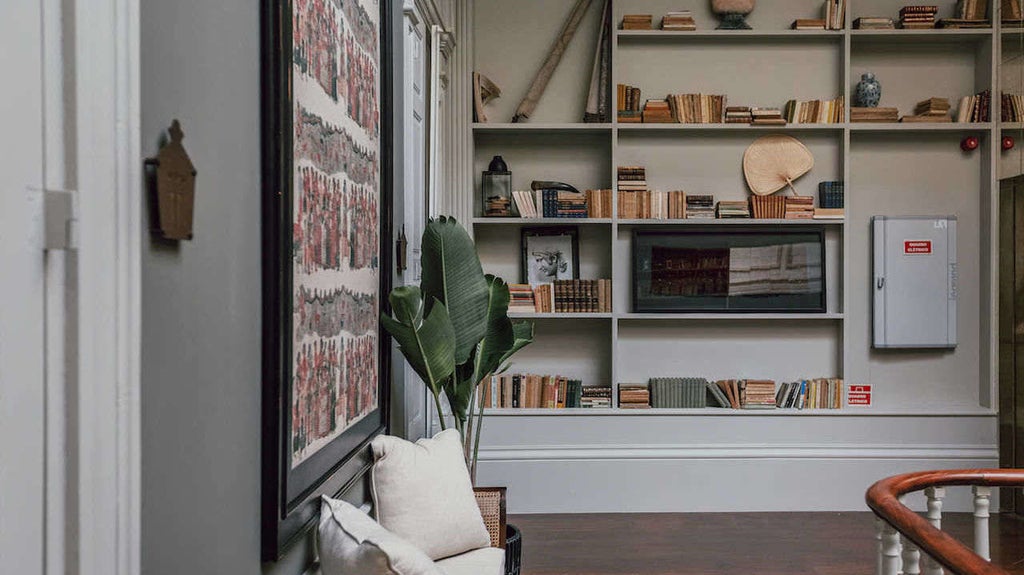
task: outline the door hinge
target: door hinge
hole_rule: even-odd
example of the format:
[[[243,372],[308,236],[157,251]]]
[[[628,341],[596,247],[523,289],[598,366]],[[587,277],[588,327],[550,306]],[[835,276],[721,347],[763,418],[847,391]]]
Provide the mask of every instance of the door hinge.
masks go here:
[[[44,250],[76,250],[78,245],[77,220],[77,208],[74,192],[65,190],[44,190]]]

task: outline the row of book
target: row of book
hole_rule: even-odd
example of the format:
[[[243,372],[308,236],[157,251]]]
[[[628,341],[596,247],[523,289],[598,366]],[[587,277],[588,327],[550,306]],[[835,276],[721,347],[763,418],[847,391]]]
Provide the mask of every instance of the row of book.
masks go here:
[[[817,100],[803,101],[791,100],[785,105],[783,117],[790,123],[805,124],[820,124],[843,123],[845,116],[845,98],[841,96],[830,100]]]
[[[521,218],[606,218],[611,217],[612,205],[612,190],[588,190],[584,192],[576,192],[564,190],[549,190],[531,190],[513,191],[512,195],[517,212]],[[488,208],[487,216],[493,215]]]
[[[697,377],[680,378],[651,378],[647,384],[621,384],[618,391],[618,407],[624,409],[678,409],[716,407],[730,409],[764,410],[783,409],[842,409],[844,385],[843,379],[833,378],[806,379],[778,384],[773,380],[761,379],[731,379],[712,381]]]
[[[641,191],[620,191],[618,195],[619,219],[685,219],[687,215],[687,194],[682,191],[656,191],[645,190]]]
[[[707,94],[669,94],[666,99],[671,112],[670,121],[675,121],[679,123],[722,123],[726,106],[727,97],[723,95]],[[645,116],[644,122],[648,122]]]
[[[845,25],[845,17],[847,10],[846,6],[847,4],[846,0],[826,0],[823,10],[823,14],[827,29],[834,30],[842,30]]]
[[[686,31],[692,31],[697,29],[696,23],[690,10],[668,11],[662,18],[660,25],[661,30]],[[649,30],[653,29],[653,20],[654,18],[652,14],[628,14],[623,16],[621,25],[621,29],[626,30]]]
[[[502,374],[493,376],[481,383],[477,393],[478,406],[486,408],[541,408],[554,409],[594,407],[593,402],[584,402],[585,389],[581,380],[555,375],[515,374]],[[607,407],[611,406],[609,401]]]
[[[575,280],[557,280],[551,284],[540,284],[532,286],[528,284],[509,284],[510,298],[509,311],[521,313],[612,313],[612,281],[609,279]]]
[[[957,120],[959,122],[991,122],[991,90],[985,90],[972,96],[964,96],[961,100]]]
[[[818,190],[818,204],[820,208],[829,209],[844,209],[844,183],[841,181],[825,181],[819,183]]]
[[[814,208],[812,196],[754,196],[747,200],[723,200],[716,203],[713,195],[690,195],[683,191],[622,191],[618,193],[619,219],[645,219],[664,220],[687,219],[724,219],[743,218],[766,219],[840,219],[844,216],[841,198],[838,206]]]

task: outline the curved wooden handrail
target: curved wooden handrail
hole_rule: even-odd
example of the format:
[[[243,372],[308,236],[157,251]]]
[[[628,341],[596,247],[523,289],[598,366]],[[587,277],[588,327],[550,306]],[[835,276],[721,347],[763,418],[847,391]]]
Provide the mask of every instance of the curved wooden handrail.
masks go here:
[[[867,504],[876,514],[948,570],[957,575],[1009,575],[1007,571],[985,560],[964,544],[933,526],[926,520],[900,502],[898,497],[931,487],[960,486],[1024,487],[1024,470],[1004,469],[973,469],[967,470],[931,471],[904,474],[884,479],[874,484],[866,493]]]

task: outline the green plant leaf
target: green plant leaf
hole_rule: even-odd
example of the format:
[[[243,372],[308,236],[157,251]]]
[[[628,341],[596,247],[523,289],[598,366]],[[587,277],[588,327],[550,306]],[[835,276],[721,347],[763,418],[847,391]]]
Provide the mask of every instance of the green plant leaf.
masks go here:
[[[455,333],[446,307],[442,302],[434,301],[429,314],[424,318],[425,304],[423,294],[420,289],[414,286],[401,286],[392,291],[389,298],[395,318],[382,315],[381,320],[383,326],[399,344],[400,349],[408,362],[436,396],[442,389],[445,381],[449,379],[455,369],[454,351],[455,343]]]
[[[460,366],[468,361],[475,347],[485,335],[487,328],[486,318],[487,314],[488,288],[475,246],[468,234],[454,218],[442,216],[427,223],[422,240],[422,272],[421,289],[428,299],[426,314],[430,314],[432,298],[446,305],[455,335],[455,363]]]
[[[503,357],[514,347],[516,336],[512,322],[507,315],[510,298],[509,288],[501,278],[489,274],[485,276],[488,288],[488,299],[485,335],[477,345],[473,355],[473,371],[471,379],[473,387],[489,374],[493,373],[499,368]]]
[[[517,352],[533,342],[534,338],[534,326],[533,322],[521,321],[519,322],[513,322],[514,342],[512,346],[504,354],[499,361],[499,364],[504,364]]]

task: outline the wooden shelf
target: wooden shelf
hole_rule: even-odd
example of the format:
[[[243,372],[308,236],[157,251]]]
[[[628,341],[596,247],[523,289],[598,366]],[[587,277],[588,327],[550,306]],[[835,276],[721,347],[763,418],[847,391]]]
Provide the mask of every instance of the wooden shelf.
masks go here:
[[[844,35],[842,30],[723,30],[711,29],[707,30],[685,31],[662,30],[616,30],[616,36],[620,42],[634,40],[652,40],[650,39],[681,41],[714,39],[712,40],[734,39],[738,41],[751,40],[813,40],[817,41],[826,40],[841,40]]]
[[[863,123],[850,123],[850,130],[856,132],[890,132],[894,133],[911,132],[972,132],[988,130],[993,128],[994,124],[990,123],[875,123],[865,122]]]
[[[614,316],[619,320],[664,321],[715,321],[719,320],[740,321],[758,320],[763,321],[798,321],[817,320],[834,321],[843,319],[843,313],[744,313],[740,312],[734,313],[634,313],[619,313]]]
[[[613,124],[607,123],[473,123],[472,128],[475,134],[538,133],[593,133],[610,132]]]
[[[879,43],[898,42],[957,42],[978,41],[992,37],[994,32],[991,28],[983,29],[906,29],[860,30],[850,30],[851,40],[857,44],[875,42]]]
[[[711,226],[724,225],[750,225],[773,226],[809,226],[816,225],[843,226],[846,220],[828,219],[796,220],[792,219],[746,219],[742,218],[726,219],[695,219],[667,219],[663,220],[651,219],[618,219],[614,221],[621,225],[654,226],[697,225],[707,225]]]
[[[561,226],[585,224],[610,224],[614,221],[610,218],[527,218],[505,217],[479,217],[471,219],[474,225],[542,225]]]
[[[613,314],[603,312],[599,313],[593,312],[569,313],[540,313],[518,312],[509,312],[508,316],[513,319],[529,319],[534,320],[557,319],[609,319],[613,318]]]
[[[793,123],[782,126],[771,126],[743,124],[710,123],[702,124],[662,123],[616,123],[615,126],[620,133],[657,131],[698,132],[712,131],[741,132],[763,131],[774,132],[784,131],[819,132],[840,132],[848,125],[844,123],[820,124],[801,124]]]

